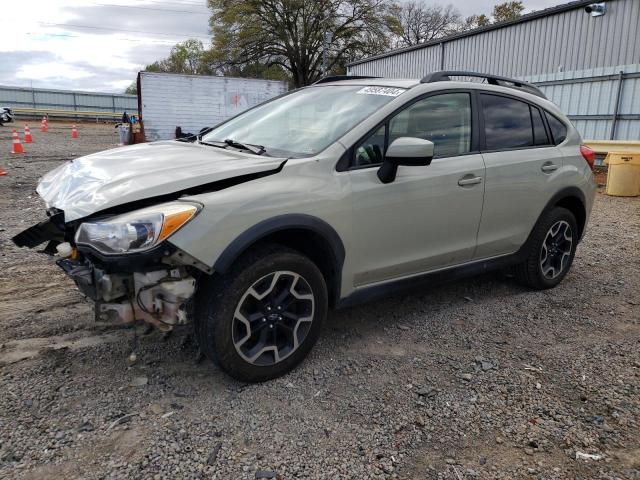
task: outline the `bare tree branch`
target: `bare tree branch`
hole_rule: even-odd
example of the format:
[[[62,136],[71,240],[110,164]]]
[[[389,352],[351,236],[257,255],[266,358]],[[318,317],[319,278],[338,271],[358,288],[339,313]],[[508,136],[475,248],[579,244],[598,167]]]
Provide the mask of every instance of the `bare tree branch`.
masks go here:
[[[338,71],[343,70],[346,63],[364,55],[382,52],[390,47],[391,29],[390,31],[392,0],[207,0],[212,13],[210,24],[214,37],[212,52],[208,57],[210,64],[218,71],[252,62],[259,62],[284,68],[290,72],[295,86],[306,85],[318,79],[321,73],[325,31],[333,38],[328,52],[328,68]]]
[[[395,46],[410,46],[426,42],[446,36],[459,30],[461,22],[461,15],[451,4],[446,6],[431,4],[418,0],[414,0],[395,6],[395,25],[394,32],[398,37]]]

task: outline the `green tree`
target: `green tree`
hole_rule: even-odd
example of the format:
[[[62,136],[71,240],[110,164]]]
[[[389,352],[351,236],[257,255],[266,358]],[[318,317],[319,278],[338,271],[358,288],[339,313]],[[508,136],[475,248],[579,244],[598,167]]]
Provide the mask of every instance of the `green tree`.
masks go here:
[[[137,81],[133,81],[125,90],[124,93],[126,94],[133,95],[137,95]]]
[[[263,62],[250,62],[245,64],[231,65],[219,65],[216,60],[217,56],[212,49],[205,54],[205,60],[216,75],[247,78],[256,78],[270,80],[291,81],[290,73],[278,65],[268,65]]]
[[[491,18],[487,15],[483,14],[472,15],[468,17],[462,22],[460,22],[458,31],[461,32],[487,26],[492,24],[515,19],[519,17],[525,9],[522,1],[508,1],[494,6]]]
[[[152,72],[179,73],[182,74],[212,74],[204,60],[205,50],[203,44],[200,40],[190,39],[177,44],[172,48],[168,57],[162,60],[157,61],[147,66],[144,70]]]
[[[466,18],[464,22],[461,25],[460,31],[465,31],[490,25],[491,21],[487,15],[483,14],[478,14],[476,15],[472,15]]]
[[[517,18],[522,15],[522,13],[524,10],[524,6],[522,1],[506,1],[508,2],[501,3],[494,6],[492,15],[494,23],[512,20]]]
[[[333,73],[344,73],[344,65],[350,60],[382,52],[390,47],[391,1],[387,0],[207,0],[212,13],[210,23],[214,37],[212,51],[208,57],[209,67],[217,71],[259,63],[267,67],[278,66],[290,74],[293,84],[297,87],[310,84],[322,76],[324,34],[326,34],[327,52],[327,71]]]

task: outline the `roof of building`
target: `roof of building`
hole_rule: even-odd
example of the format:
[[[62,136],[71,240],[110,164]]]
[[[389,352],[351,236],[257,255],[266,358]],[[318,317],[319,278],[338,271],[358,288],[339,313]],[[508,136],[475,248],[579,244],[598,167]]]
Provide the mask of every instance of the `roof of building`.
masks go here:
[[[584,7],[595,2],[595,0],[578,0],[572,2],[529,13],[521,16],[515,19],[488,25],[464,32],[443,37],[419,44],[392,50],[384,53],[364,58],[347,64],[348,67],[391,56],[440,44],[446,43],[453,40],[480,34],[488,31],[495,30],[549,16]]]

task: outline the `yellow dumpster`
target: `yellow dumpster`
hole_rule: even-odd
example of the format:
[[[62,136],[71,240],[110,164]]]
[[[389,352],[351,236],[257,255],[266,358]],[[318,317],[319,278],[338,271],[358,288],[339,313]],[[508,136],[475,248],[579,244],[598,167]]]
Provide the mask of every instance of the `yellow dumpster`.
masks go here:
[[[609,152],[604,163],[608,165],[608,171],[606,189],[605,194],[615,196],[640,196],[640,153]]]

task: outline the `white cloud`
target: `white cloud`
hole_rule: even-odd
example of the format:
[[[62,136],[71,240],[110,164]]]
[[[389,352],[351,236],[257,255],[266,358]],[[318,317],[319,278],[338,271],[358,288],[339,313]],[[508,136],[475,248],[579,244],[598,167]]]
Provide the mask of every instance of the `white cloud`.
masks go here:
[[[70,80],[75,80],[90,77],[94,75],[86,69],[77,67],[59,62],[47,62],[43,63],[20,66],[15,76],[20,79],[36,79],[44,81],[54,78],[66,78]]]
[[[206,7],[206,0],[162,1],[150,0],[29,0],[27,8],[24,3],[2,1],[2,24],[3,38],[10,40],[0,42],[0,84],[9,85],[114,92],[122,92],[136,77],[136,73],[146,65],[166,56],[173,45],[192,36],[200,39],[207,45],[209,12]]]

